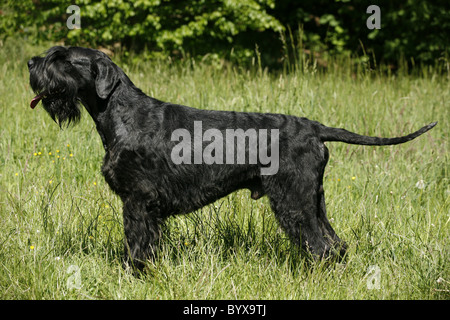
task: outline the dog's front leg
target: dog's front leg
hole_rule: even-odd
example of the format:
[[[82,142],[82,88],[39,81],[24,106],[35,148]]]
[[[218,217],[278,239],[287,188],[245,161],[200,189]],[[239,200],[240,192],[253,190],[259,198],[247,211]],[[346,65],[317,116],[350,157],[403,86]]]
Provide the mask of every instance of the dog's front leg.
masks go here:
[[[123,213],[125,238],[124,240],[125,262],[126,264],[130,264],[134,268],[141,270],[144,268],[146,260],[154,258],[159,244],[160,232],[160,220],[156,212],[149,211],[145,201],[138,201],[135,199],[126,199],[124,203]]]

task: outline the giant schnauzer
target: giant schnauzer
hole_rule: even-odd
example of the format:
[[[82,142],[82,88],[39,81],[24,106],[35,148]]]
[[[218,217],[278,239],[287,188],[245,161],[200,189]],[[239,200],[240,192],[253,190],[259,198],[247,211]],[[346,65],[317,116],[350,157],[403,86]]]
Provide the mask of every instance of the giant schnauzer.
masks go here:
[[[248,188],[254,200],[266,194],[280,224],[293,241],[315,258],[342,257],[347,246],[336,234],[327,219],[323,185],[324,170],[329,157],[325,141],[339,141],[351,144],[380,146],[398,144],[412,140],[434,127],[437,123],[432,123],[409,135],[395,138],[384,138],[363,136],[341,129],[328,127],[308,119],[285,115],[201,110],[160,101],[144,94],[108,56],[99,51],[86,48],[57,46],[48,50],[45,56],[29,59],[30,85],[37,95],[30,103],[32,109],[42,100],[43,107],[57,124],[76,122],[80,117],[80,103],[85,107],[94,121],[105,150],[102,172],[108,184],[122,198],[125,239],[125,261],[130,261],[135,267],[142,268],[146,260],[153,257],[159,243],[161,222],[171,215],[188,213],[213,202],[238,189]],[[270,139],[270,148],[266,145]]]

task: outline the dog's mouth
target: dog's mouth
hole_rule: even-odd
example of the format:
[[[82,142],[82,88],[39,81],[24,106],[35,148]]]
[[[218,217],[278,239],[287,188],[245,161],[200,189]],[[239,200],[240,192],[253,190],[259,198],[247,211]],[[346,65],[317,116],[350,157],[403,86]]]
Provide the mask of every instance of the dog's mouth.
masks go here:
[[[44,93],[41,93],[37,95],[31,100],[30,105],[30,106],[33,110],[41,100],[45,97],[46,97],[46,92],[42,92]]]
[[[59,90],[54,91],[50,92],[47,90],[45,90],[37,95],[31,100],[30,105],[30,106],[33,110],[41,100],[46,99],[52,97],[56,97],[63,93],[63,91]]]

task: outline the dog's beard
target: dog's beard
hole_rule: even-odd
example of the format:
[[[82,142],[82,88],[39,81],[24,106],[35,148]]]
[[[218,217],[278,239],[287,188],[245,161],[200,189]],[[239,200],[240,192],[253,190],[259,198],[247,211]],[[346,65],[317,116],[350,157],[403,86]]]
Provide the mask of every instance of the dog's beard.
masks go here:
[[[81,112],[79,107],[79,103],[75,98],[71,98],[67,96],[63,93],[57,93],[59,94],[48,95],[42,98],[42,103],[44,108],[48,113],[53,120],[61,127],[65,122],[68,125],[72,123],[74,124],[79,121],[81,116]]]
[[[65,122],[68,125],[72,123],[75,124],[80,120],[81,114],[79,103],[77,96],[77,88],[70,81],[64,86],[57,87],[55,84],[56,81],[50,81],[51,87],[47,87],[39,78],[32,75],[30,78],[30,83],[37,95],[30,101],[30,107],[34,109],[41,100],[44,108],[53,120],[61,127]]]

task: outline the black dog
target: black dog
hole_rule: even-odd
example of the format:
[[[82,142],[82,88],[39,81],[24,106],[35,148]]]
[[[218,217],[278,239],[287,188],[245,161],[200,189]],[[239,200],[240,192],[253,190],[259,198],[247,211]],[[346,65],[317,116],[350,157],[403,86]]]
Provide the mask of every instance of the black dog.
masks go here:
[[[65,122],[76,122],[80,117],[80,101],[87,110],[95,122],[106,152],[102,172],[108,184],[122,199],[124,206],[125,251],[134,266],[141,268],[147,259],[153,256],[159,242],[161,222],[170,215],[188,213],[204,206],[238,189],[250,188],[252,198],[257,199],[266,194],[279,222],[292,240],[315,257],[343,256],[347,247],[335,233],[327,219],[322,179],[329,155],[324,141],[335,141],[364,145],[389,145],[403,143],[417,137],[434,127],[436,123],[432,123],[407,136],[395,138],[382,138],[362,136],[342,129],[331,128],[307,119],[279,114],[265,114],[199,110],[189,107],[162,102],[147,96],[131,82],[122,70],[100,51],[77,47],[52,47],[44,57],[33,57],[28,63],[31,87],[38,95],[30,102],[33,109],[41,99],[45,109],[60,126]]]

